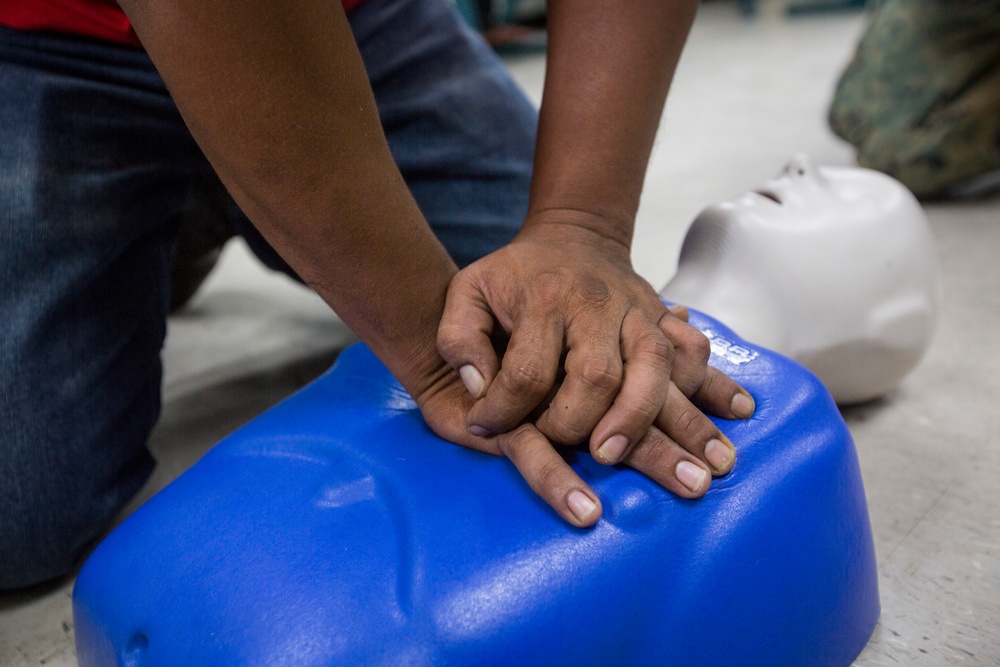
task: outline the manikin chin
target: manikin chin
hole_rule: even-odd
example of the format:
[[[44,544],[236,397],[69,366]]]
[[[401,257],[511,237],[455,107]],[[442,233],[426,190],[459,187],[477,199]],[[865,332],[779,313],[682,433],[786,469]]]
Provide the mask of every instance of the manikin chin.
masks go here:
[[[917,364],[931,341],[941,305],[940,263],[928,222],[915,197],[899,182],[879,172],[857,168],[816,167],[806,156],[797,156],[776,176],[751,193],[707,208],[693,221],[682,246],[677,274],[660,292],[665,299],[693,307],[724,322],[746,339],[791,357],[817,373],[838,403],[847,404],[869,400],[890,391]]]

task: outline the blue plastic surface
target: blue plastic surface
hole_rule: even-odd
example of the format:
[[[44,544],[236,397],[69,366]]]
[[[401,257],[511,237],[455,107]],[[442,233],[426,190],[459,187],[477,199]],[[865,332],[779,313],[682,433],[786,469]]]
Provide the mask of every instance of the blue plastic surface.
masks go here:
[[[713,337],[713,364],[731,374],[755,396],[758,413],[748,422],[717,422],[739,450],[736,467],[697,502],[678,499],[632,470],[601,467],[584,450],[571,453],[572,464],[603,500],[604,516],[594,529],[569,527],[530,491],[509,462],[446,443],[429,432],[411,400],[363,345],[347,349],[330,372],[221,442],[194,467],[132,515],[97,548],[79,575],[73,598],[80,665],[170,666],[220,665],[849,665],[875,628],[879,612],[875,557],[854,444],[830,396],[810,373],[790,360],[751,346],[711,319],[692,312],[692,322]]]

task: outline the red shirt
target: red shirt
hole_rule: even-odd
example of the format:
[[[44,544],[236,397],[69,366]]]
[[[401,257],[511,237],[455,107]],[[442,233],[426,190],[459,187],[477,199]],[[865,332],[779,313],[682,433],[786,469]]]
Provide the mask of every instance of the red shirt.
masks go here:
[[[26,31],[42,31],[74,34],[141,48],[140,43],[128,19],[115,0],[0,0],[0,25]],[[350,11],[364,0],[342,0],[345,10]]]

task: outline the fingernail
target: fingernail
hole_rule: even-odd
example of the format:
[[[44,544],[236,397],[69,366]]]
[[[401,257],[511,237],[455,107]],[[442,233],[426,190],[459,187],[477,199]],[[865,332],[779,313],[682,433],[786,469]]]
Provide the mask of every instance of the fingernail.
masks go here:
[[[476,398],[481,398],[481,396],[485,381],[481,373],[471,364],[467,364],[459,367],[459,373],[462,380],[470,394]]]
[[[613,464],[618,462],[622,457],[629,443],[628,437],[619,434],[610,437],[599,447],[598,452],[599,456],[607,463]]]
[[[703,487],[708,480],[710,474],[704,469],[688,461],[680,461],[675,468],[675,473],[678,480],[693,493],[698,493]]]
[[[749,395],[742,393],[738,393],[732,398],[731,409],[732,412],[737,418],[746,419],[752,416],[755,410],[755,402]]]
[[[735,451],[731,444],[729,444],[719,439],[715,438],[707,443],[705,449],[705,457],[716,473],[721,474],[728,472],[731,468],[735,458]]]
[[[485,428],[479,425],[473,424],[468,427],[469,432],[473,435],[479,437],[485,437],[491,433]]]
[[[590,497],[581,491],[577,490],[570,494],[567,500],[568,505],[571,511],[580,522],[587,522],[593,514],[597,510],[597,506]]]

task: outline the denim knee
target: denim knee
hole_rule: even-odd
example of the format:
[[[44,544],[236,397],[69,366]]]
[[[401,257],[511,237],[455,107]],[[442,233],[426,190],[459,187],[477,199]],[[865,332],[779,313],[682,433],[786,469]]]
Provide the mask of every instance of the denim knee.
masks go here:
[[[27,448],[32,462],[27,464],[22,455],[8,449],[0,472],[0,590],[19,588],[48,581],[71,573],[87,550],[109,526],[118,511],[141,487],[152,471],[155,463],[144,446],[132,447],[130,451],[111,453],[111,461],[73,460],[72,454],[43,446]],[[85,446],[84,457],[96,449]]]
[[[169,278],[178,217],[190,197],[192,179],[208,167],[146,55],[139,51],[61,35],[25,33],[0,29],[0,119],[7,140],[0,143],[0,309],[5,318],[0,341],[0,588],[23,587],[69,573],[149,475],[154,463],[144,446],[158,414],[161,376],[160,351],[165,336]]]
[[[120,509],[142,486],[155,465],[145,445],[159,414],[161,371],[158,357],[137,352],[143,347],[158,353],[158,343],[119,328],[117,339],[111,327],[93,327],[95,337],[102,333],[109,343],[102,349],[85,335],[87,327],[83,317],[73,317],[74,308],[66,308],[62,320],[49,327],[13,327],[11,350],[0,344],[0,489],[0,589],[27,586],[70,573],[89,544],[99,537]],[[97,319],[89,309],[81,309],[80,316],[89,312],[91,322]]]

